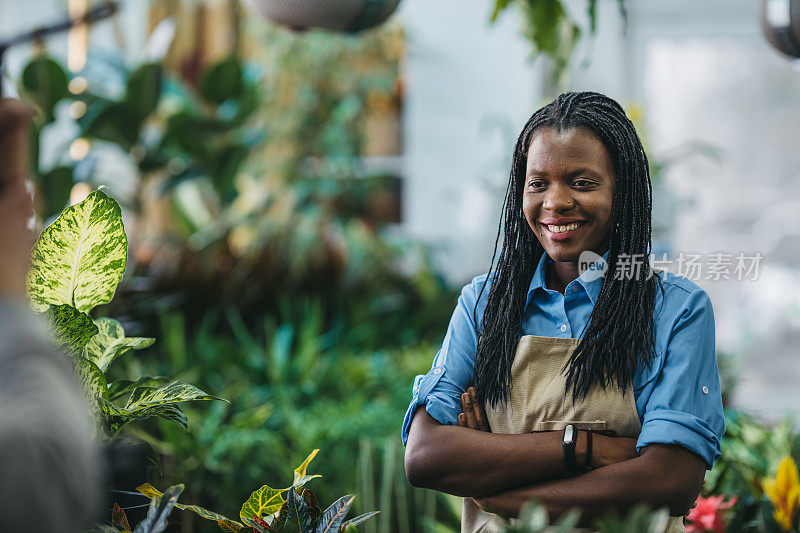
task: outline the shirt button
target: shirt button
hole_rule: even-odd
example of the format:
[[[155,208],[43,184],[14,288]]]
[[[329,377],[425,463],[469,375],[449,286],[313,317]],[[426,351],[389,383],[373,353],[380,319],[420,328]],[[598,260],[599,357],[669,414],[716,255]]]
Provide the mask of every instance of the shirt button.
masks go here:
[[[703,394],[708,394],[709,390],[707,386],[703,386],[701,390],[702,390]]]
[[[433,373],[435,374],[439,374],[441,371],[441,369],[437,368],[438,369],[434,369]]]
[[[577,285],[573,285],[571,289],[571,290],[573,293],[578,292],[579,288]]]
[[[562,324],[560,328],[561,332],[566,332],[567,330],[567,326],[564,324]]]

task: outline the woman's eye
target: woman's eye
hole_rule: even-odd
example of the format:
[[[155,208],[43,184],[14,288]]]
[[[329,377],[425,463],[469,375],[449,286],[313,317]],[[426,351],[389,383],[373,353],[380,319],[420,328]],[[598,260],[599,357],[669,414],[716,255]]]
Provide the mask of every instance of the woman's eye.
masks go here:
[[[590,186],[593,184],[589,181],[584,179],[578,179],[573,182],[575,186],[582,187]]]
[[[530,181],[528,184],[529,187],[534,188],[540,188],[544,186],[545,186],[544,182],[540,181]]]

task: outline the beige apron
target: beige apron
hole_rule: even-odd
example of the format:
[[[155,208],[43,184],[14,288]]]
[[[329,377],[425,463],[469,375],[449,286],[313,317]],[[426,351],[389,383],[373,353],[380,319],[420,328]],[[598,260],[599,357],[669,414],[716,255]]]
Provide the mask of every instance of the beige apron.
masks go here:
[[[640,433],[641,425],[631,384],[623,395],[619,388],[594,386],[583,401],[571,402],[572,388],[565,399],[566,376],[560,373],[580,339],[546,337],[527,335],[520,338],[512,367],[511,388],[507,403],[499,403],[496,410],[486,406],[486,414],[492,433],[505,434],[518,434],[546,430],[562,430],[568,422],[580,429],[590,429],[600,431],[613,431],[613,436],[635,438]],[[503,526],[516,523],[516,519],[510,519],[482,511],[471,498],[464,498],[462,513],[462,533],[491,533],[499,531]],[[682,517],[670,517],[665,533],[685,532]]]

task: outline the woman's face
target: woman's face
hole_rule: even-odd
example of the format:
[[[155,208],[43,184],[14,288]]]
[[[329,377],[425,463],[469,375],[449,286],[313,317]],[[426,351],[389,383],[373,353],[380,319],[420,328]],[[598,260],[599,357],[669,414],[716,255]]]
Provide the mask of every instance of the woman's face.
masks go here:
[[[611,227],[610,219],[615,182],[614,165],[611,156],[601,141],[589,131],[581,128],[572,128],[558,133],[556,128],[544,127],[534,133],[528,153],[526,175],[523,196],[523,211],[529,225],[539,240],[547,254],[555,261],[577,262],[582,251],[589,250],[601,255],[606,251]]]

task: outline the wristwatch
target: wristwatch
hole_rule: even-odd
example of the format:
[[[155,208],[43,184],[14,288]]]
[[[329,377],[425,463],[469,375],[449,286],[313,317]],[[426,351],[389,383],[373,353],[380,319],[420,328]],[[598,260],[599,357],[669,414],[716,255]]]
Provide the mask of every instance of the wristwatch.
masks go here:
[[[574,426],[571,423],[565,426],[563,435],[562,444],[564,462],[565,468],[569,471],[574,471],[576,468],[575,448],[577,439],[577,433]]]

